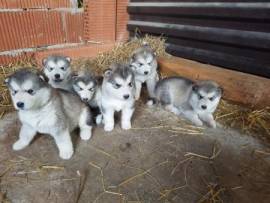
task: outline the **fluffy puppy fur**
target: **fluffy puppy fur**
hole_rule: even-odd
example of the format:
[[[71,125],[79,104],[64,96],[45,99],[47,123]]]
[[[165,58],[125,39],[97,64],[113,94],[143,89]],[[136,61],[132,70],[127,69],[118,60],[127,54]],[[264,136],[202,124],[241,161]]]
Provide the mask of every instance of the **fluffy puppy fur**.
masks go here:
[[[156,56],[152,49],[145,43],[143,47],[141,47],[134,51],[131,58],[130,65],[133,70],[135,74],[136,91],[135,98],[137,101],[140,97],[142,85],[144,83],[146,83],[147,88],[149,97],[152,98],[154,97],[154,90],[159,77],[158,78],[157,67],[157,61]]]
[[[53,55],[43,59],[42,64],[43,62],[43,71],[46,76],[49,80],[48,82],[52,87],[62,89],[69,91],[72,91],[72,78],[73,74],[72,70],[70,66],[71,62],[71,58],[69,57],[57,55]]]
[[[213,114],[217,107],[221,98],[222,91],[219,85],[213,81],[202,81],[195,83],[187,78],[179,77],[170,77],[160,80],[157,84],[155,91],[155,97],[157,101],[161,102],[161,104],[165,106],[166,109],[178,115],[182,115],[194,124],[198,126],[202,126],[204,122],[211,127],[216,128],[216,123],[214,119]]]
[[[104,131],[109,131],[113,130],[114,126],[114,112],[122,112],[121,123],[121,127],[124,129],[131,129],[131,119],[134,111],[135,97],[135,83],[134,74],[132,70],[130,69],[128,65],[114,64],[109,69],[104,72],[104,76],[101,88],[101,92],[99,102],[100,100],[100,105],[103,117],[104,127]]]
[[[86,140],[90,139],[92,134],[92,119],[90,110],[77,96],[65,91],[55,89],[50,86],[39,73],[36,73],[27,69],[21,69],[16,72],[7,78],[6,78],[5,82],[8,86],[15,109],[18,110],[18,114],[22,125],[19,135],[19,139],[13,145],[13,150],[19,150],[23,149],[30,144],[36,134],[39,133],[50,134],[54,139],[59,150],[59,156],[63,159],[70,159],[73,154],[73,145],[71,139],[70,134],[76,127],[80,127],[80,135],[81,139]]]

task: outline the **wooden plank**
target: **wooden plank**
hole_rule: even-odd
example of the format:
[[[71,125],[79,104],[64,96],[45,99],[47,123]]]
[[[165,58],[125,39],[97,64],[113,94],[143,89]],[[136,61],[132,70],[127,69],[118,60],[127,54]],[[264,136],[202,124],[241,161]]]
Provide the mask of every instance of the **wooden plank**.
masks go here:
[[[198,61],[209,64],[216,65],[239,71],[246,73],[253,74],[264,77],[270,78],[270,63],[265,61],[259,60],[258,58],[241,56],[222,52],[213,51],[206,49],[195,48],[191,47],[172,44],[169,43],[166,49],[166,51],[172,55]]]
[[[270,19],[270,4],[265,2],[265,3],[262,2],[258,3],[253,2],[247,3],[248,2],[231,3],[201,2],[203,3],[189,2],[180,2],[176,3],[172,2],[162,2],[158,3],[152,2],[135,2],[129,4],[128,9],[129,14],[151,14],[162,15],[169,16],[167,15],[176,16],[192,16],[196,17],[200,16],[222,18],[231,18],[254,19]]]
[[[262,108],[270,105],[270,79],[230,70],[227,70],[216,66],[204,64],[197,62],[181,58],[171,57],[170,59],[164,58],[159,58],[159,66],[162,73],[166,75],[178,75],[189,78],[193,80],[213,80],[220,84],[224,91],[223,98],[238,103],[256,108]]]
[[[201,26],[209,27],[224,28],[232,29],[237,30],[243,30],[261,32],[270,32],[270,23],[264,19],[260,20],[250,20],[246,21],[239,19],[210,18],[196,17],[191,18],[183,16],[179,17],[180,16],[171,16],[149,15],[142,15],[132,14],[134,15],[130,15],[130,20],[133,21],[135,20],[140,21],[146,21],[157,22],[166,23],[170,24],[170,23],[186,25]]]
[[[160,23],[148,21],[129,21],[128,26],[128,30],[134,30],[137,28],[143,32],[147,32],[159,34],[163,33],[167,36],[181,37],[190,39],[199,40],[203,40],[215,43],[224,43],[254,48],[258,48],[270,50],[270,37],[269,33],[249,31],[242,31],[230,29],[219,28],[207,27],[188,25]]]

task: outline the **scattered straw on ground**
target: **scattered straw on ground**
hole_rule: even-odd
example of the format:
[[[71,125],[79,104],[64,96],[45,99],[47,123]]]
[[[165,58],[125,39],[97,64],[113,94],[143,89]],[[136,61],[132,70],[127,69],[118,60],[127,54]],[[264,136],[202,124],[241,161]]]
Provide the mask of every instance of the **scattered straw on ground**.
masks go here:
[[[269,141],[270,139],[270,107],[266,107],[262,109],[257,109],[255,110],[232,104],[224,100],[222,100],[215,114],[216,119],[217,121],[225,126],[238,129],[246,133],[258,136],[263,139]]]

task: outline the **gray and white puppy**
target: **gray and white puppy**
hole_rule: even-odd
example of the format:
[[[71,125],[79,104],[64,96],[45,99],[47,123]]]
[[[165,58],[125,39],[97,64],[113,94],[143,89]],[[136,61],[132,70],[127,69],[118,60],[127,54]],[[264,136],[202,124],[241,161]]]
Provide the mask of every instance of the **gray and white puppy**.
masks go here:
[[[104,76],[101,89],[100,100],[99,98],[101,110],[103,116],[104,128],[105,131],[110,131],[114,129],[114,115],[115,111],[122,112],[121,121],[121,127],[124,129],[131,129],[131,118],[133,114],[134,110],[135,98],[135,80],[133,72],[128,65],[114,64],[108,69],[104,72]]]
[[[46,76],[49,80],[48,82],[52,87],[62,89],[69,91],[73,90],[72,89],[71,79],[72,77],[72,71],[70,66],[71,60],[71,58],[64,56],[57,55],[53,55],[52,56],[48,56],[48,57],[43,59],[42,64],[43,62],[43,71]]]
[[[85,71],[82,71],[78,73],[78,75],[73,77],[72,82],[72,86],[75,93],[80,97],[82,101],[87,103],[92,107],[97,107],[97,95],[99,88],[100,90],[100,84],[99,86],[98,81],[93,74],[90,73]]]
[[[159,77],[158,78],[157,67],[158,66],[156,56],[153,50],[146,44],[143,46],[134,51],[131,58],[130,65],[132,68],[135,74],[136,92],[135,98],[137,101],[140,97],[141,92],[142,84],[146,82],[146,84],[148,92],[150,98],[154,98],[154,90]]]
[[[219,103],[222,93],[222,91],[218,84],[213,81],[202,81],[195,83],[188,79],[181,77],[171,77],[160,80],[157,84],[155,91],[156,98],[160,103],[166,107],[164,108],[178,115],[182,115],[194,124],[198,126],[202,126],[204,122],[211,127],[216,128],[216,123],[213,117],[213,114],[217,107]]]
[[[9,88],[14,107],[18,110],[19,118],[22,124],[19,136],[19,140],[13,144],[13,150],[20,150],[29,145],[37,133],[41,133],[50,134],[54,139],[59,150],[59,156],[63,159],[70,159],[74,152],[70,134],[76,127],[80,127],[80,135],[81,139],[86,140],[91,139],[92,121],[91,113],[88,106],[83,103],[77,96],[65,91],[55,89],[50,86],[39,73],[36,73],[27,69],[21,69],[16,72],[7,78],[6,78],[5,82]]]

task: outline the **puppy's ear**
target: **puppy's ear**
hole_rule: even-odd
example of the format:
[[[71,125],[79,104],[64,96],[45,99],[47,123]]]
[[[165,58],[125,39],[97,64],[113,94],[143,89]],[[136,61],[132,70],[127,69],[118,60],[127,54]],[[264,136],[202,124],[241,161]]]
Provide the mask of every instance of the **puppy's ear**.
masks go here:
[[[222,95],[224,91],[222,87],[218,87],[217,89],[218,93],[220,93]]]
[[[69,57],[65,57],[68,62],[70,63],[71,62],[71,58]]]
[[[192,91],[197,92],[198,92],[199,86],[196,84],[195,83],[192,87]]]
[[[136,69],[130,62],[129,67],[129,69],[133,71],[133,73]]]
[[[40,80],[47,83],[49,80],[46,76],[45,74],[38,72],[40,73],[37,73],[38,76]]]
[[[71,74],[71,78],[74,79],[78,77],[79,76],[79,72],[77,71],[73,71]]]
[[[6,77],[8,78],[5,78],[4,83],[3,81],[4,85],[8,85],[10,81],[10,77]]]
[[[109,68],[103,72],[104,79],[105,78],[107,78],[112,75],[112,71],[113,72],[111,68]]]
[[[47,61],[47,58],[43,58],[42,61],[42,65],[45,66]]]

